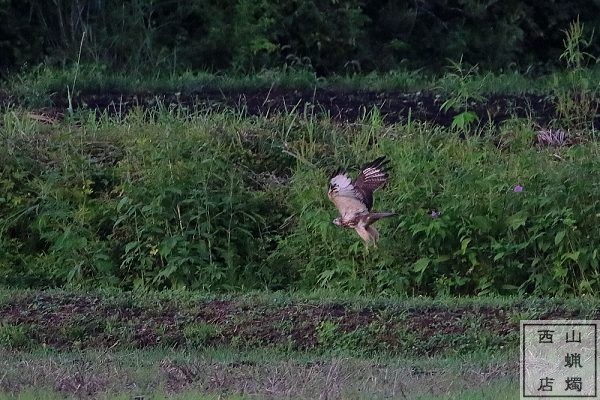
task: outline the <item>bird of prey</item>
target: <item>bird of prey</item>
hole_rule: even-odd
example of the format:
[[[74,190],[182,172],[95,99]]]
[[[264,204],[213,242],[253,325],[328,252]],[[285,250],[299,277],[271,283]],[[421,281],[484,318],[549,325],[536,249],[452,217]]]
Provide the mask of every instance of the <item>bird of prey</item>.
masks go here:
[[[376,243],[379,238],[379,233],[372,224],[379,219],[397,215],[392,212],[370,212],[373,205],[373,192],[385,184],[388,177],[386,169],[388,161],[384,157],[380,157],[365,166],[353,182],[344,170],[339,169],[331,176],[328,194],[329,199],[333,202],[341,215],[332,221],[339,227],[354,229],[367,245],[372,242]]]

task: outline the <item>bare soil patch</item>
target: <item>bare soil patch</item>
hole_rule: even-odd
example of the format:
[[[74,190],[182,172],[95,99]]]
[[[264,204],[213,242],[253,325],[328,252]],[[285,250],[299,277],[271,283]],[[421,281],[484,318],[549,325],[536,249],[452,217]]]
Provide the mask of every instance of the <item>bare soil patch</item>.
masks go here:
[[[410,92],[392,91],[381,92],[364,90],[302,89],[269,88],[240,90],[225,90],[205,88],[197,90],[174,93],[162,93],[144,92],[132,93],[110,92],[99,93],[93,92],[82,92],[73,99],[73,109],[85,108],[116,115],[124,115],[134,107],[153,108],[160,106],[168,108],[200,109],[218,111],[230,109],[243,110],[247,115],[258,116],[266,116],[283,112],[295,112],[311,114],[324,114],[339,122],[353,122],[361,119],[376,107],[386,123],[405,122],[409,120],[426,121],[445,126],[449,126],[457,112],[453,111],[444,112],[439,109],[446,99],[443,95],[429,91]],[[539,124],[546,126],[557,116],[553,96],[529,93],[520,95],[502,94],[489,94],[484,101],[474,101],[470,103],[469,110],[477,114],[482,124],[490,123],[497,125],[510,118],[531,118]],[[51,96],[53,106],[39,111],[44,119],[61,118],[69,105],[66,96],[55,94]],[[4,96],[3,104],[10,102],[9,96]],[[596,122],[600,122],[600,116],[595,116]]]
[[[22,295],[0,304],[0,336],[12,331],[8,327],[19,327],[28,340],[3,339],[8,347],[49,347],[57,349],[90,348],[108,348],[195,347],[280,348],[292,350],[341,350],[364,354],[376,353],[426,355],[476,351],[483,349],[478,338],[487,336],[486,346],[493,348],[518,346],[519,319],[524,316],[543,319],[582,316],[581,312],[551,305],[531,310],[525,305],[515,307],[509,310],[488,306],[455,306],[424,308],[411,308],[401,304],[388,303],[384,305],[359,307],[351,304],[325,304],[305,302],[288,302],[284,304],[263,302],[249,303],[247,299],[219,299],[185,302],[170,300],[133,301],[125,294],[115,297],[104,297],[97,294],[86,295],[63,292],[48,293],[41,292]]]

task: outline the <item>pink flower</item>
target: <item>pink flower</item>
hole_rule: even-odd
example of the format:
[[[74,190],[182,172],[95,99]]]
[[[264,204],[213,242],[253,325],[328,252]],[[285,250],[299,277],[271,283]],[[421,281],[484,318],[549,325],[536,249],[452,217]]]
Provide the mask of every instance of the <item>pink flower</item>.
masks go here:
[[[519,185],[516,185],[513,190],[515,193],[519,193],[523,191],[523,186]]]

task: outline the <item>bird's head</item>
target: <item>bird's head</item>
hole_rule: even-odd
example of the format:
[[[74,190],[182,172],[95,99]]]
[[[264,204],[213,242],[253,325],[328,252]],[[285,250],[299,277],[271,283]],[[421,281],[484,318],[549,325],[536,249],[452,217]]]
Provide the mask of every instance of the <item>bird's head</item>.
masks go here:
[[[341,223],[341,219],[342,218],[338,217],[336,218],[332,221],[334,225],[339,226],[343,225]]]

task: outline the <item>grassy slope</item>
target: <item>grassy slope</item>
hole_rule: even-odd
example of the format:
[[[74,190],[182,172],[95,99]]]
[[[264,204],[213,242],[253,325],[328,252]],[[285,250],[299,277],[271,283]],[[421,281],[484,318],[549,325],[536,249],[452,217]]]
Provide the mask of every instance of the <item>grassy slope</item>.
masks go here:
[[[0,238],[0,281],[12,287],[76,285],[217,290],[327,288],[351,292],[396,294],[476,294],[533,292],[554,294],[593,293],[600,284],[595,272],[599,262],[597,228],[600,187],[593,183],[599,168],[600,146],[590,131],[577,145],[553,148],[532,145],[536,134],[529,121],[514,120],[499,129],[485,127],[482,135],[461,139],[458,133],[426,124],[411,123],[388,126],[374,113],[356,124],[344,125],[292,113],[264,118],[246,118],[234,113],[214,114],[135,110],[123,120],[83,112],[59,123],[44,124],[18,109],[4,113],[1,144],[9,150],[0,155],[4,167],[0,184]],[[336,210],[325,196],[327,177],[337,166],[347,166],[350,171],[382,154],[391,158],[391,173],[386,188],[377,193],[376,209],[396,211],[399,217],[377,223],[383,235],[377,251],[367,252],[355,233],[331,225]],[[525,187],[523,193],[514,193],[515,184]],[[430,217],[433,209],[442,212],[438,219]]]

